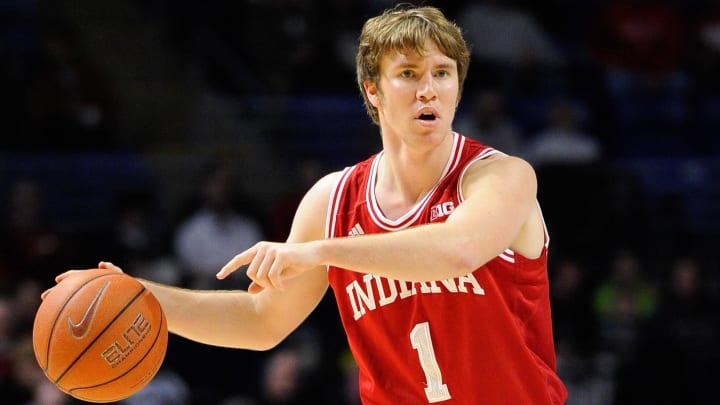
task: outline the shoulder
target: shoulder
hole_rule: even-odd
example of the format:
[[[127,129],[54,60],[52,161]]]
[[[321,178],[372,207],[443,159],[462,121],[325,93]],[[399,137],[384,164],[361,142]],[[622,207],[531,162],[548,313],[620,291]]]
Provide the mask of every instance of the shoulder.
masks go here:
[[[531,186],[534,191],[537,181],[535,171],[531,164],[527,161],[519,157],[501,154],[494,154],[485,158],[474,161],[469,164],[463,177],[463,187],[468,186],[477,181],[485,180],[524,187]]]
[[[338,183],[345,172],[345,170],[341,171],[337,171],[329,173],[322,177],[310,188],[305,197],[306,198],[328,202],[330,196]]]
[[[325,224],[331,196],[344,171],[336,171],[328,174],[319,179],[306,193],[302,199],[296,211],[290,233],[289,240],[294,241],[300,241],[315,240],[324,238],[325,230]]]
[[[522,158],[501,154],[494,154],[485,158],[471,162],[465,169],[458,184],[461,201],[473,197],[477,197],[482,200],[489,198],[499,198],[506,201],[512,201],[520,203],[529,203],[537,199],[537,178],[532,165]]]

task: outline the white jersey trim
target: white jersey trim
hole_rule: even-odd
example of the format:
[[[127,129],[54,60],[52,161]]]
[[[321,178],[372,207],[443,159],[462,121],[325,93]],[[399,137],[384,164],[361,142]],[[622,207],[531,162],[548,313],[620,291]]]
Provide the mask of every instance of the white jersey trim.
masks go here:
[[[435,192],[438,186],[446,176],[458,166],[465,141],[465,138],[454,132],[453,135],[453,143],[450,155],[439,179],[430,191],[414,206],[407,212],[400,217],[394,220],[387,218],[382,212],[377,201],[375,190],[375,184],[379,163],[384,152],[380,152],[373,160],[368,178],[368,182],[366,190],[366,199],[367,209],[373,222],[382,229],[389,231],[394,231],[406,228],[417,221],[427,203]]]
[[[340,199],[343,193],[349,176],[356,167],[355,165],[344,169],[333,188],[328,204],[325,234],[325,239],[332,239],[336,225],[337,212],[340,204]]]
[[[325,231],[325,239],[332,239],[336,225],[336,220],[342,194],[343,194],[349,175],[355,170],[356,166],[351,166],[344,169],[333,188],[328,203]],[[326,266],[326,271],[329,271],[329,265]]]
[[[462,183],[465,175],[470,166],[476,162],[487,158],[490,156],[498,154],[508,156],[502,152],[492,148],[489,148],[484,150],[466,164],[461,173],[458,179],[457,186],[457,193],[460,204],[464,200],[464,196],[462,190]]]

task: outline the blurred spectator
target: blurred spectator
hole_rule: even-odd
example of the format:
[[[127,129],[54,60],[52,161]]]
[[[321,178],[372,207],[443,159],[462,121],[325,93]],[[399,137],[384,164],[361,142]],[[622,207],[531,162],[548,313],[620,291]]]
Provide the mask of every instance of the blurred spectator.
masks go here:
[[[659,325],[667,329],[668,337],[677,342],[679,347],[690,349],[699,349],[698,345],[703,346],[715,341],[715,337],[718,332],[715,322],[717,315],[715,307],[718,303],[710,282],[702,271],[698,262],[693,257],[679,257],[672,262],[670,274],[663,287],[656,316]]]
[[[191,393],[188,384],[178,374],[164,366],[163,366],[151,381],[141,390],[132,396],[124,400],[119,401],[119,405],[183,405],[190,404]]]
[[[3,295],[0,295],[0,387],[3,387],[3,382],[8,379],[12,368],[12,358],[11,354],[15,336],[14,335],[14,321],[12,313],[12,309],[11,300]]]
[[[342,375],[342,388],[341,393],[342,403],[345,405],[361,405],[359,390],[359,380],[358,367],[348,347],[339,355],[339,368]]]
[[[659,390],[663,400],[691,405],[709,404],[714,403],[714,385],[720,376],[720,351],[716,345],[720,336],[717,311],[718,298],[711,289],[711,284],[696,259],[689,257],[680,257],[672,261],[670,272],[663,286],[662,293],[652,327],[648,332],[645,340],[649,354],[645,365],[640,366],[651,369],[651,382],[661,382],[663,389]]]
[[[536,165],[561,164],[591,164],[597,162],[601,156],[601,145],[599,139],[581,129],[578,122],[578,109],[571,101],[564,100],[556,103],[550,111],[548,123],[546,128],[531,138],[528,147],[525,151],[525,157],[531,162]]]
[[[616,97],[639,93],[684,94],[688,87],[688,78],[682,67],[682,61],[687,50],[686,23],[682,14],[666,2],[657,0],[610,0],[591,23],[589,47],[600,62],[606,69],[606,83],[611,94]]]
[[[249,210],[245,211],[240,206],[238,184],[238,169],[230,163],[221,163],[210,168],[200,183],[199,206],[192,211],[190,215],[179,223],[174,236],[174,250],[181,264],[188,273],[190,286],[198,289],[217,287],[228,289],[233,288],[231,279],[218,283],[215,275],[230,258],[264,238],[264,231],[261,221]],[[241,271],[234,279],[240,288],[247,288],[250,281]]]
[[[35,384],[32,394],[32,400],[22,405],[59,405],[80,404],[81,401],[73,399],[67,394],[58,389],[52,382],[46,379],[42,379]]]
[[[634,355],[641,330],[654,314],[658,303],[657,288],[654,282],[648,278],[644,272],[642,259],[632,251],[620,251],[611,259],[609,275],[599,284],[594,294],[594,311],[598,321],[597,329],[600,349],[608,352],[624,360],[629,360]]]
[[[46,379],[35,358],[32,343],[32,338],[28,335],[24,335],[14,343],[11,355],[11,362],[12,366],[10,376],[2,382],[1,390],[3,403],[12,404],[25,404],[32,400],[35,394],[36,387]]]
[[[114,227],[114,252],[109,256],[122,258],[125,267],[132,270],[132,275],[174,285],[182,284],[182,272],[176,260],[172,255],[167,226],[161,214],[155,208],[152,197],[148,192],[138,191],[123,193],[117,200],[114,207],[116,215]]]
[[[474,69],[479,68],[482,73],[478,79],[485,78],[490,83],[500,83],[506,89],[516,86],[543,85],[552,82],[550,73],[555,72],[564,64],[562,55],[557,51],[548,35],[533,15],[516,6],[513,0],[487,0],[469,2],[459,10],[458,23],[464,28],[466,38],[471,48],[473,60],[476,64]],[[472,88],[474,83],[467,82]]]
[[[329,405],[338,403],[339,385],[330,386],[340,379],[332,380],[326,378],[329,374],[325,368],[329,365],[323,362],[330,357],[328,345],[322,344],[325,337],[320,334],[320,327],[324,326],[311,323],[303,325],[291,335],[280,346],[264,354],[260,367],[260,380],[257,405],[283,405],[312,403],[319,405]],[[333,368],[338,365],[332,364]]]
[[[3,213],[5,219],[0,226],[2,227],[0,249],[9,269],[10,285],[14,286],[22,277],[30,277],[50,282],[57,273],[65,259],[66,247],[60,232],[55,226],[51,217],[47,211],[48,206],[40,186],[34,179],[17,179],[10,187]]]
[[[596,355],[595,336],[596,321],[592,309],[592,296],[594,284],[584,263],[574,257],[562,257],[551,268],[550,296],[551,300],[554,338],[557,356],[558,372],[568,389],[569,394],[566,405],[600,404],[611,404],[614,386],[612,372],[608,372],[606,365],[602,364],[603,358]]]
[[[298,394],[302,389],[302,375],[300,354],[293,350],[281,349],[270,354],[267,359],[262,371],[261,396],[259,403],[263,405],[288,404],[302,404],[307,403],[303,398],[299,398]]]
[[[36,312],[41,302],[40,295],[45,288],[40,281],[30,277],[20,280],[15,286],[15,291],[13,297],[13,320],[16,335],[20,335],[32,329]]]
[[[326,402],[323,390],[316,390],[314,386],[307,385],[310,372],[304,363],[305,354],[299,349],[295,347],[283,346],[266,353],[260,366],[259,388],[256,395],[236,395],[225,399],[221,405],[302,405],[306,404],[329,405],[335,402]]]
[[[469,112],[457,117],[455,130],[462,134],[510,155],[518,155],[520,151],[521,134],[517,124],[507,115],[505,100],[500,90],[489,90],[480,91],[471,101]]]
[[[152,206],[152,198],[148,193],[139,191],[125,193],[118,197],[114,208],[116,214],[115,239],[122,256],[138,257],[151,256],[161,251],[162,231],[160,222]]]
[[[593,285],[586,268],[579,260],[572,258],[561,258],[553,267],[551,274],[550,294],[552,306],[553,328],[556,344],[559,353],[567,353],[571,355],[581,355],[586,356],[594,351],[594,333],[595,321],[593,317],[592,302]]]

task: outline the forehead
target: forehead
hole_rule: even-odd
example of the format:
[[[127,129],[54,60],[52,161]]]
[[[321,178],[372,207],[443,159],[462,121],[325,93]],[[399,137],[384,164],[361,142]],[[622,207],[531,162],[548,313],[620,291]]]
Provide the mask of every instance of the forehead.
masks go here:
[[[456,62],[439,49],[435,43],[429,41],[421,49],[416,49],[409,47],[401,49],[393,49],[388,51],[382,56],[380,65],[381,69],[385,67],[412,65],[417,65],[423,63],[429,63],[433,65],[447,65],[456,66]]]

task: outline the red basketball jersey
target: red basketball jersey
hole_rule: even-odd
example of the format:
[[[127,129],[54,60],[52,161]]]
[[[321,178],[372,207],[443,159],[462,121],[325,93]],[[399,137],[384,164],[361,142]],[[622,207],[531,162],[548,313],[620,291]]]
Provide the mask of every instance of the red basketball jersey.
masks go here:
[[[390,279],[329,266],[328,273],[351,350],[360,369],[359,386],[363,404],[399,405],[428,403],[510,405],[562,404],[567,396],[564,385],[557,376],[549,305],[546,244],[540,258],[528,259],[508,249],[485,265],[462,277],[432,282],[409,282]],[[466,168],[473,162],[500,152],[455,133],[452,153],[440,180],[422,201],[400,218],[392,220],[383,215],[375,198],[374,182],[382,152],[354,166],[345,169],[332,194],[329,208],[327,238],[397,231],[421,224],[444,221],[463,200],[460,184]]]

